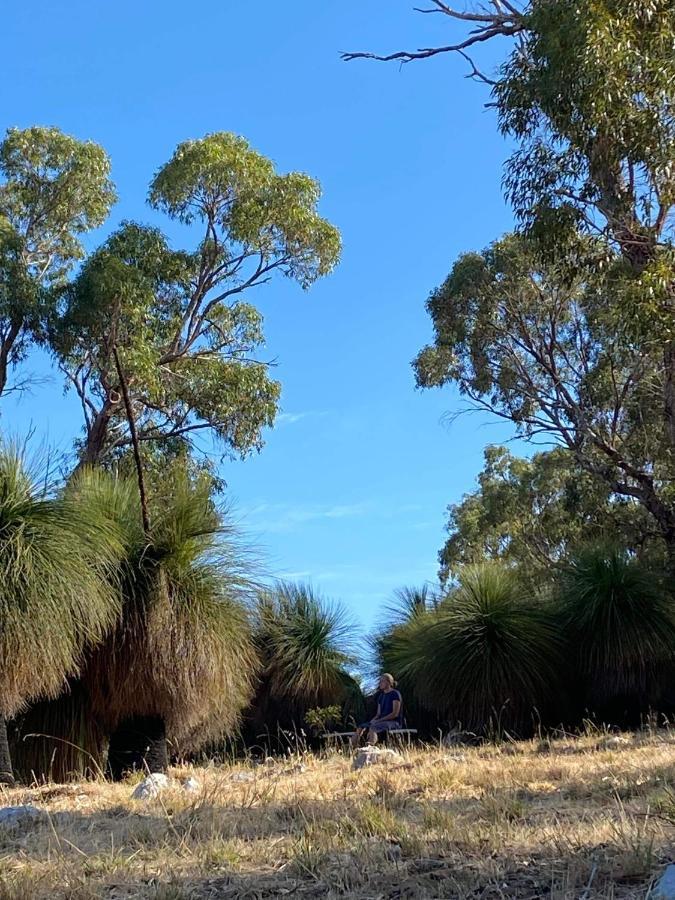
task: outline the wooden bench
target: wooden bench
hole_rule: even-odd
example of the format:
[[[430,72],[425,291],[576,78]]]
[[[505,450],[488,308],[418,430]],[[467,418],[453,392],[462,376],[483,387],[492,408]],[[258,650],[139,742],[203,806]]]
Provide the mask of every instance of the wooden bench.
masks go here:
[[[398,739],[406,739],[409,745],[414,735],[417,735],[417,729],[407,728],[402,728],[398,729],[391,729],[381,733],[387,736],[393,736]],[[335,732],[325,733],[320,737],[328,743],[338,744],[346,739],[350,739],[357,733],[354,731],[346,731],[342,732]]]

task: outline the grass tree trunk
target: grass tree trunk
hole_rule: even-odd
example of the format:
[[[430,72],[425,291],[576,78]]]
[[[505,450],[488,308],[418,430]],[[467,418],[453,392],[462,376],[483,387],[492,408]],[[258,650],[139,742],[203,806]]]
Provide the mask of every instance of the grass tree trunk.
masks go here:
[[[153,716],[131,718],[122,723],[111,737],[108,754],[108,765],[111,777],[115,780],[120,780],[126,772],[135,770],[153,773],[165,772],[168,767],[168,758],[165,723],[162,718]]]
[[[119,778],[125,767],[125,755],[127,769],[130,756],[133,766],[149,772],[165,772],[168,767],[168,753],[166,739],[166,730],[164,721],[159,715],[135,718],[123,725],[111,739],[109,751],[109,767],[114,778]],[[140,448],[130,396],[126,379],[117,349],[113,346],[113,352],[121,389],[130,432],[137,476],[143,528],[146,538],[150,541],[150,525],[147,496]]]
[[[0,715],[0,784],[13,784],[14,780],[7,733],[6,721],[4,717]]]

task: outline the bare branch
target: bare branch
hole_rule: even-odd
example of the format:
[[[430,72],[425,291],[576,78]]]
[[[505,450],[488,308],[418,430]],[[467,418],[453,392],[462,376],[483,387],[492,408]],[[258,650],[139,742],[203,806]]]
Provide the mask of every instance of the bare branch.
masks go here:
[[[469,48],[497,37],[514,37],[525,31],[525,21],[523,15],[508,0],[493,0],[492,5],[496,12],[462,12],[454,9],[441,0],[431,0],[434,8],[424,9],[417,8],[416,11],[424,14],[439,13],[461,22],[478,23],[478,27],[471,31],[466,39],[456,44],[434,47],[419,48],[414,51],[400,51],[385,55],[380,55],[369,52],[341,52],[341,58],[345,61],[351,61],[355,59],[371,59],[384,62],[398,60],[404,63],[452,52],[462,53]],[[468,60],[474,68],[472,75],[489,84],[494,84],[477,70],[472,61]]]

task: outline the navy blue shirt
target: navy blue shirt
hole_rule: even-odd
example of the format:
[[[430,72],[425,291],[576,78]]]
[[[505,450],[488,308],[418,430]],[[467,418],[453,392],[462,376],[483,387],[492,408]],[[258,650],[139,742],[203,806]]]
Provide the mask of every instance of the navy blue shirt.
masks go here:
[[[378,696],[378,701],[381,719],[389,715],[393,712],[393,703],[398,700],[401,704],[398,717],[395,721],[401,722],[402,718],[402,698],[400,692],[394,689],[387,692],[381,692]]]

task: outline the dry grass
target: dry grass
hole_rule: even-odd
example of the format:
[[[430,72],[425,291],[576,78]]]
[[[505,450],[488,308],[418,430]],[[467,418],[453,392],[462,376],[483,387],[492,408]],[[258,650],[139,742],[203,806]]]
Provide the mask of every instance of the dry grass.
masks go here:
[[[131,801],[131,785],[92,782],[9,789],[0,796],[3,804],[32,803],[49,813],[43,822],[0,831],[0,900],[151,898],[162,900],[232,897],[473,898],[646,898],[653,880],[672,853],[675,834],[675,734],[663,732],[628,737],[625,746],[596,750],[597,737],[539,745],[535,742],[509,746],[508,753],[492,747],[454,752],[429,749],[404,753],[404,762],[352,772],[347,756],[281,761],[270,767],[226,766],[172,773],[180,777],[195,773],[203,785],[199,794],[168,791],[158,801]]]

